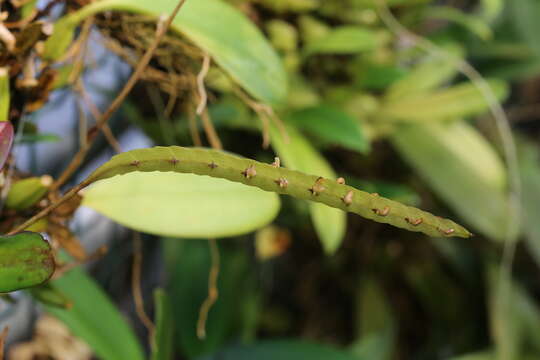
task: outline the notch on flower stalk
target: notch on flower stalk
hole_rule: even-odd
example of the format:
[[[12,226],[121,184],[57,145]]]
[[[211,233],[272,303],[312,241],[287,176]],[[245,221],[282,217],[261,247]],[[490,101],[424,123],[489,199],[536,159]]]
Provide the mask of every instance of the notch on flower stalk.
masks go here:
[[[348,206],[352,204],[353,198],[354,193],[353,190],[350,190],[341,198],[343,202],[346,206]]]
[[[250,165],[249,167],[244,170],[241,174],[248,179],[255,177],[257,174],[256,170],[255,169],[254,165]]]
[[[386,206],[381,210],[382,209],[372,209],[372,210],[376,215],[383,216],[387,216],[390,212],[390,207]]]
[[[288,182],[284,177],[280,178],[276,180],[275,181],[276,184],[281,188],[286,188],[288,186]]]
[[[455,229],[451,228],[447,229],[437,228],[441,233],[447,236],[448,236],[452,235],[455,231]]]
[[[407,217],[406,216],[405,221],[408,223],[414,226],[418,226],[419,225],[423,222],[423,218],[412,219]]]
[[[325,178],[319,177],[316,181],[314,185],[309,189],[308,189],[311,193],[312,195],[317,196],[321,193],[326,190],[326,187],[323,185],[324,179]]]

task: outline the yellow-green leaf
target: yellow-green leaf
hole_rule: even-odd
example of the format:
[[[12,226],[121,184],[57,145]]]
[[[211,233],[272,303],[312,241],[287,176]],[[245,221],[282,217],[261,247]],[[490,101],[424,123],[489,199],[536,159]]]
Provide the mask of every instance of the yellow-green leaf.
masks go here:
[[[171,172],[134,172],[100,181],[91,186],[84,195],[83,204],[126,226],[143,232],[170,237],[208,238],[233,236],[248,233],[266,225],[276,216],[280,206],[279,197],[274,193],[266,192],[256,188],[222,179],[196,175]]]
[[[420,174],[440,197],[444,199],[461,217],[465,221],[473,225],[476,230],[494,239],[500,239],[504,237],[508,217],[507,198],[505,190],[506,184],[506,175],[502,162],[490,144],[472,127],[465,122],[457,121],[448,123],[433,123],[422,125],[403,125],[398,127],[391,137],[393,143],[401,154]]]

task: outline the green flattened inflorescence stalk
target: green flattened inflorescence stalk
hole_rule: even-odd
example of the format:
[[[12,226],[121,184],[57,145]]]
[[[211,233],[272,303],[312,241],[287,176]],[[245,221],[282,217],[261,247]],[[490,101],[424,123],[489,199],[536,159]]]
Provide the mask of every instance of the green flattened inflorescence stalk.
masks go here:
[[[133,150],[117,155],[95,171],[84,181],[85,185],[100,180],[135,171],[149,172],[154,171],[189,173],[221,178],[259,188],[263,190],[292,196],[298,198],[318,202],[353,213],[374,221],[388,224],[411,231],[421,232],[431,236],[454,236],[467,238],[473,235],[468,230],[451,220],[438,217],[414,207],[410,207],[395,201],[359,190],[345,184],[343,179],[327,179],[280,167],[278,163],[266,164],[218,151],[207,149],[172,146]]]

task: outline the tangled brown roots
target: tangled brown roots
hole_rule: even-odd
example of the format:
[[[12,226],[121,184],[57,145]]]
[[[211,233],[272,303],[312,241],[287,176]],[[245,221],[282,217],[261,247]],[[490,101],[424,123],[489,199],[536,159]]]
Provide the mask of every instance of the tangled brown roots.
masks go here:
[[[190,98],[192,93],[196,90],[196,77],[200,69],[204,55],[201,50],[177,33],[169,32],[161,42],[152,60],[140,79],[152,83],[173,98],[180,99]],[[152,17],[138,14],[118,13],[111,13],[96,17],[96,24],[105,38],[105,43],[108,48],[119,56],[131,66],[135,66],[154,38],[156,30],[156,20]]]

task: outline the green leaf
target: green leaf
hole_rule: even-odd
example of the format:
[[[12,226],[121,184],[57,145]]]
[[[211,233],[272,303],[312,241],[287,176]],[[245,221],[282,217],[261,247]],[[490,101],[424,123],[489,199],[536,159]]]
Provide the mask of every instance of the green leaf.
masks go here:
[[[363,134],[360,122],[351,116],[337,108],[327,105],[321,105],[313,107],[307,108],[295,112],[289,115],[288,122],[315,135],[326,143],[334,145],[340,145],[346,148],[357,151],[361,153],[367,153],[369,150],[369,143]]]
[[[272,128],[272,146],[286,166],[291,169],[314,174],[330,179],[335,179],[336,175],[330,165],[295,128],[288,126],[286,130],[289,140],[288,144],[276,128]],[[310,203],[310,209],[311,217],[318,235],[326,252],[330,254],[334,253],[339,247],[342,241],[346,228],[346,214],[336,209],[317,203]]]
[[[347,25],[335,28],[322,38],[309,42],[304,50],[306,56],[316,54],[352,54],[372,50],[380,46],[379,37],[373,31],[363,27]]]
[[[396,121],[411,122],[426,122],[438,120],[445,120],[471,116],[483,113],[489,109],[488,104],[484,96],[476,86],[471,83],[465,83],[445,89],[419,95],[415,97],[408,97],[404,99],[398,99],[385,103],[378,115],[385,118]],[[498,80],[490,80],[488,83],[494,92],[498,100],[504,99],[508,94],[508,89],[505,82]]]
[[[367,358],[359,358],[347,352],[336,349],[332,347],[295,340],[279,340],[277,341],[270,341],[262,342],[252,345],[231,347],[211,356],[204,357],[198,360],[251,360],[255,359],[260,360],[296,360],[300,359],[319,360],[367,360]]]
[[[171,29],[185,36],[198,46],[206,51],[220,67],[224,69],[230,76],[256,98],[271,105],[276,105],[285,101],[287,93],[287,81],[286,74],[280,59],[268,42],[254,24],[240,12],[230,5],[220,0],[187,1],[174,20]],[[46,42],[45,57],[55,59],[60,57],[72,40],[74,31],[78,24],[87,17],[103,11],[115,10],[141,13],[157,17],[171,13],[177,2],[168,0],[101,0],[90,4],[77,11],[66,16],[56,23],[54,33]]]
[[[54,256],[50,245],[39,233],[23,232],[10,236],[0,236],[0,293],[5,293],[39,285],[47,281],[53,275],[55,268]]]
[[[211,266],[210,250],[207,242],[193,240],[173,239],[163,239],[164,251],[167,271],[169,275],[167,290],[173,304],[174,323],[176,324],[175,343],[176,349],[190,359],[211,353],[223,347],[233,334],[234,327],[239,323],[239,312],[244,306],[244,294],[242,290],[243,281],[250,270],[247,257],[244,252],[236,252],[220,246],[220,269],[217,284],[219,297],[208,313],[206,324],[206,336],[203,340],[197,337],[197,325],[201,306],[208,295],[208,279]]]
[[[281,202],[276,194],[227,180],[198,175],[169,172],[154,172],[150,173],[134,172],[100,181],[86,191],[82,204],[95,210],[125,226],[144,232],[163,236],[191,238],[226,237],[248,233],[266,225],[277,215]]]
[[[391,137],[392,142],[401,154],[419,173],[439,196],[479,232],[494,239],[500,239],[504,237],[508,218],[507,197],[505,192],[506,176],[502,162],[488,142],[472,127],[464,122],[457,121],[448,123],[434,123],[423,125],[403,125],[398,127]]]
[[[152,346],[152,351],[151,360],[171,360],[174,354],[174,322],[172,312],[172,307],[169,298],[163,289],[157,289],[154,291],[155,313],[155,331]]]
[[[127,359],[134,360],[144,360],[144,355],[141,347],[132,331],[114,305],[100,287],[83,271],[79,269],[74,269],[52,283],[71,300],[73,307],[69,310],[46,306],[47,311],[65,323],[75,335],[83,340],[90,346],[100,359],[109,360]]]

